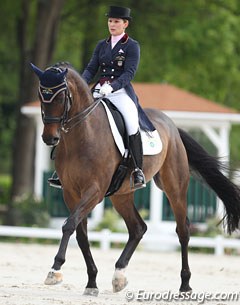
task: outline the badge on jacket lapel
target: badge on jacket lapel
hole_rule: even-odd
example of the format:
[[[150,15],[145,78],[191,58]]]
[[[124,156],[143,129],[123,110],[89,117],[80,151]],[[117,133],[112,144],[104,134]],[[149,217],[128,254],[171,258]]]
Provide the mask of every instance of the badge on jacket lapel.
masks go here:
[[[114,59],[117,61],[117,65],[120,67],[123,66],[123,63],[125,59],[125,57],[121,55],[118,56]]]

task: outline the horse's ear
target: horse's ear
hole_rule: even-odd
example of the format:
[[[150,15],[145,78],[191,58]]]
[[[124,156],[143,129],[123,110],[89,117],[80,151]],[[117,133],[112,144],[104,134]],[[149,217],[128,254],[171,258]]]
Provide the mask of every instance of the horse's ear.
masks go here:
[[[34,65],[35,64],[30,63],[32,69],[36,74],[39,78],[41,77],[44,72]]]
[[[66,68],[61,74],[64,76],[66,76],[68,72],[68,68]]]

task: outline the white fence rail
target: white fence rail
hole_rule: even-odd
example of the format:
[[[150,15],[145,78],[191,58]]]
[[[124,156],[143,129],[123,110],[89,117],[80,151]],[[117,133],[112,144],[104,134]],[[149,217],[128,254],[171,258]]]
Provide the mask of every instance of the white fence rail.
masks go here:
[[[62,234],[61,230],[57,229],[43,228],[21,227],[13,226],[0,226],[0,236],[11,237],[41,238],[46,239],[55,239],[59,240],[61,238]],[[224,255],[224,248],[236,249],[240,249],[240,240],[233,238],[225,238],[220,235],[213,238],[207,237],[191,237],[189,245],[191,247],[210,248],[214,249],[215,255]],[[92,241],[99,242],[101,250],[107,250],[111,247],[111,243],[121,242],[125,243],[128,239],[128,233],[114,233],[107,229],[105,229],[99,232],[93,231],[89,231],[88,234],[89,240]],[[156,249],[161,249],[161,245],[175,247],[175,248],[179,247],[179,244],[177,236],[167,235],[146,234],[143,239],[141,243],[143,247],[148,244],[157,245]],[[150,249],[154,249],[152,245]]]

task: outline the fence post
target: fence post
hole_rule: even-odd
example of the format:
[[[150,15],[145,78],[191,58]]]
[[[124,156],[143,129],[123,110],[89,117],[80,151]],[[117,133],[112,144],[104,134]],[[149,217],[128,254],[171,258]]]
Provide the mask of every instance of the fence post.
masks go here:
[[[110,239],[110,235],[111,231],[108,229],[104,229],[101,231],[101,235],[100,246],[101,250],[105,251],[110,249],[110,243],[111,243]]]
[[[220,235],[219,235],[215,237],[215,255],[220,256],[224,254],[224,242],[223,244],[224,238]]]

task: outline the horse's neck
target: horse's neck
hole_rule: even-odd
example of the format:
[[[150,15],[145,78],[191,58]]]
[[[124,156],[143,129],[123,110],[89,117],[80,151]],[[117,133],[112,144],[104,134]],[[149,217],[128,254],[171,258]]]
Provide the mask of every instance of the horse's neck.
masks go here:
[[[86,156],[91,155],[93,151],[98,151],[97,145],[98,145],[97,141],[99,132],[99,127],[101,120],[99,116],[101,110],[97,107],[94,111],[79,123],[74,126],[68,133],[63,133],[59,145],[59,156],[60,164],[62,159],[67,159],[71,160],[72,157],[81,155],[82,156]]]
[[[68,113],[72,116],[84,111],[89,107],[90,107],[93,102],[94,101],[92,96],[86,92],[81,92],[78,94],[76,94],[72,96],[72,104],[71,111]]]

